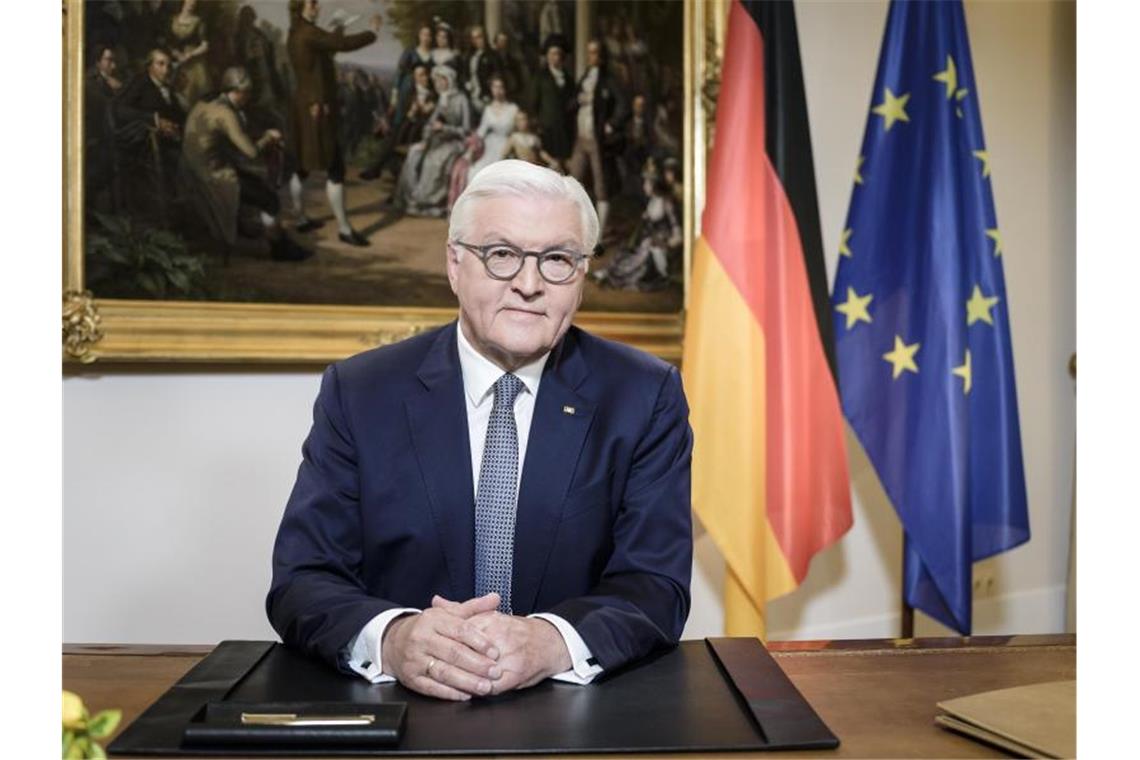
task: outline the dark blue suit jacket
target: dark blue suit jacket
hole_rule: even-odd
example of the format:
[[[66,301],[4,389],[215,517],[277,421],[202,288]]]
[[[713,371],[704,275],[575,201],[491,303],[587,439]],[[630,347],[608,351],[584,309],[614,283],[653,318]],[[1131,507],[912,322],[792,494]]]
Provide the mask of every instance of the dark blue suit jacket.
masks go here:
[[[274,545],[272,584],[267,599],[268,617],[285,643],[345,669],[338,654],[372,617],[395,606],[427,608],[434,593],[459,601],[474,597],[474,491],[464,394],[454,322],[442,328],[338,362],[326,370],[314,410],[314,425],[303,447],[303,460]],[[659,359],[571,327],[546,363],[537,396],[518,499],[512,584],[513,613],[552,612],[572,623],[603,668],[610,670],[678,640],[688,614],[692,542],[690,506],[691,429],[678,371]]]

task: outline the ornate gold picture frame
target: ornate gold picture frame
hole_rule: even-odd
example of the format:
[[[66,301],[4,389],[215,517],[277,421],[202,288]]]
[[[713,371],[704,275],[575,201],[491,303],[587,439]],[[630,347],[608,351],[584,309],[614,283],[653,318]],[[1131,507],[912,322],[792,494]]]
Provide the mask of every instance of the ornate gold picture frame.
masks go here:
[[[109,298],[92,291],[85,277],[84,244],[84,81],[91,63],[84,54],[84,3],[80,0],[66,0],[64,45],[65,149],[63,281],[63,360],[68,364],[168,362],[237,363],[327,363],[378,345],[394,342],[454,319],[454,307],[364,306]],[[684,299],[687,303],[691,247],[699,231],[698,212],[703,206],[706,149],[694,150],[693,145],[705,146],[710,128],[725,3],[683,0],[684,31],[683,237]],[[581,327],[676,362],[680,360],[684,308],[669,313],[581,311],[575,320]]]

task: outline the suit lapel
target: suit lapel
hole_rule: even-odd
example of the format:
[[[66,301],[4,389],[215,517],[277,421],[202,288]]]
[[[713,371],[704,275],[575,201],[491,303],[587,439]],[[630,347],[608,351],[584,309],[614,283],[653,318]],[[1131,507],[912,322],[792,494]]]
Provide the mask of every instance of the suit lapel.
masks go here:
[[[426,391],[405,401],[414,449],[422,471],[434,523],[438,532],[451,582],[451,598],[462,602],[474,595],[474,506],[469,437],[462,377],[457,350],[455,322],[441,331],[417,373]]]
[[[531,425],[519,493],[516,519],[512,581],[512,606],[518,615],[532,611],[561,517],[563,503],[594,413],[594,406],[575,391],[589,372],[577,348],[576,331],[571,329],[548,361],[540,384]]]

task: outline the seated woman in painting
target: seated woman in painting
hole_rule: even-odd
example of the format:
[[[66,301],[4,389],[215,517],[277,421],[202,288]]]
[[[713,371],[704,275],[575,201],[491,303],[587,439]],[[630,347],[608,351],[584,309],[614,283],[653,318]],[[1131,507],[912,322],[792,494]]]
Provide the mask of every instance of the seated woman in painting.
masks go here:
[[[466,186],[470,178],[483,168],[503,158],[506,151],[509,136],[514,129],[518,106],[506,100],[505,82],[502,77],[496,74],[489,79],[491,99],[484,108],[479,127],[467,140],[465,152],[453,164],[448,201],[449,210]]]
[[[643,291],[655,290],[665,287],[669,280],[669,261],[679,251],[682,241],[680,218],[670,185],[650,161],[643,175],[643,189],[648,198],[645,210],[629,245],[622,248],[611,265],[604,270],[597,271],[592,274],[602,285],[619,289]]]
[[[439,217],[446,216],[448,194],[452,164],[466,150],[465,139],[471,130],[469,104],[465,95],[457,86],[455,70],[448,66],[436,66],[431,73],[438,97],[437,103],[423,130],[423,139],[410,147],[399,177],[394,200],[397,207],[402,209],[409,215]]]
[[[361,179],[370,180],[379,178],[386,167],[397,177],[399,172],[399,161],[412,145],[420,139],[425,125],[435,109],[437,96],[431,85],[429,77],[429,67],[421,64],[414,67],[412,76],[414,83],[411,88],[402,94],[396,109],[396,119],[383,139],[373,162],[360,173]]]

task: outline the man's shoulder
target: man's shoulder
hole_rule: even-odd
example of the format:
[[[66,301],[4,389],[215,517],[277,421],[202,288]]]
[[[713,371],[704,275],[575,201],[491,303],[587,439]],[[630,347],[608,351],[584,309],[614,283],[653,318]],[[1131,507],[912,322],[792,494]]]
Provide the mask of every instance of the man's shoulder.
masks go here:
[[[286,43],[287,51],[291,54],[300,54],[307,52],[307,48],[316,35],[315,32],[318,29],[313,25],[302,20],[295,20],[291,25],[287,34]]]
[[[125,85],[120,96],[120,100],[126,102],[132,102],[142,98],[151,92],[157,92],[145,71],[134,75]]]
[[[210,100],[204,99],[196,102],[188,111],[188,120],[198,117],[202,117],[221,118],[227,115],[233,114],[232,109],[227,108],[216,100]]]
[[[427,356],[441,339],[446,340],[449,334],[453,335],[455,322],[424,331],[400,341],[361,352],[335,363],[335,370],[342,385],[375,387],[375,383],[381,382],[391,386],[414,378]]]
[[[651,354],[623,343],[604,338],[574,326],[568,334],[574,341],[593,374],[628,379],[632,376],[646,378],[662,378],[674,369],[673,365]]]

